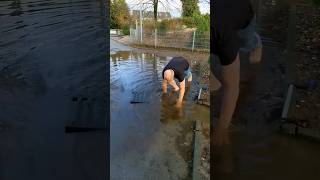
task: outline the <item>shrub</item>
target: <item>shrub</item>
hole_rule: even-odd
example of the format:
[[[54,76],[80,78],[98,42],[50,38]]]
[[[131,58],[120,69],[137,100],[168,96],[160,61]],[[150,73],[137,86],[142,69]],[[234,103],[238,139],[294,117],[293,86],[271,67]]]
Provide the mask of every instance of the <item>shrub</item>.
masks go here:
[[[129,35],[130,34],[130,30],[129,26],[125,26],[125,28],[124,26],[122,30],[123,34],[124,35]]]
[[[161,21],[159,24],[158,22],[158,26],[159,32],[166,32],[169,28],[169,20],[165,20]]]
[[[177,30],[182,29],[183,23],[181,20],[182,19],[166,19],[159,22],[158,23],[157,27],[160,33],[161,32],[174,31]]]
[[[195,15],[191,17],[187,17],[183,18],[183,21],[186,26],[190,28],[197,28],[197,30],[201,32],[205,32],[210,30],[210,16],[208,14],[204,15],[200,15],[196,14]]]

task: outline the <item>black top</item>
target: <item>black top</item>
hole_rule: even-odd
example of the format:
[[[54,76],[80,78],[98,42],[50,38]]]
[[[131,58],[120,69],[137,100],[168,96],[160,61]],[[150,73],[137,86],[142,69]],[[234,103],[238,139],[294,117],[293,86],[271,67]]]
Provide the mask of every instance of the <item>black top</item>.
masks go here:
[[[179,82],[182,82],[184,80],[185,76],[184,71],[185,71],[189,68],[189,64],[187,60],[185,58],[181,57],[173,57],[169,62],[164,68],[162,72],[162,76],[164,79],[164,71],[170,69],[174,71],[174,77],[178,79]]]
[[[235,59],[240,47],[240,43],[238,35],[238,31],[246,27],[250,22],[254,15],[254,12],[250,0],[213,0],[213,8],[211,8],[211,14],[213,14],[213,22],[211,26],[212,38],[212,47],[211,51],[215,54],[219,56],[222,65],[227,65],[232,63]]]

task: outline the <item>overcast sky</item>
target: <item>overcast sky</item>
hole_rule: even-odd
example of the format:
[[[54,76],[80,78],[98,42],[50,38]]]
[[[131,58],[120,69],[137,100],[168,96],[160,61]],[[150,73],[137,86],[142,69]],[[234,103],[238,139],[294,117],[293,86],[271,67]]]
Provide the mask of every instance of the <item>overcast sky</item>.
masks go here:
[[[180,17],[182,12],[182,8],[181,1],[179,0],[160,0],[158,1],[164,2],[164,7],[163,5],[159,3],[158,11],[166,11],[170,12],[173,17]],[[141,2],[150,2],[150,0],[126,0],[130,10],[139,10]],[[200,1],[198,5],[199,5],[200,11],[202,14],[209,13],[210,13],[210,5],[208,4],[209,0],[198,0]],[[145,8],[149,8],[146,10],[152,10],[151,5],[144,5]]]

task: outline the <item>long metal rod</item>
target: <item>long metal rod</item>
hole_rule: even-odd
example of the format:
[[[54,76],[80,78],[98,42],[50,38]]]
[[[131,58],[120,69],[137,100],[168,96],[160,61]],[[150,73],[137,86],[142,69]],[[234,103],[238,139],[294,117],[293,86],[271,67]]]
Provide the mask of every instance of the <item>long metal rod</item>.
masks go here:
[[[194,133],[194,140],[193,153],[193,157],[192,174],[192,180],[200,180],[200,176],[199,171],[200,166],[201,148],[201,129],[200,122],[196,121],[195,120]]]

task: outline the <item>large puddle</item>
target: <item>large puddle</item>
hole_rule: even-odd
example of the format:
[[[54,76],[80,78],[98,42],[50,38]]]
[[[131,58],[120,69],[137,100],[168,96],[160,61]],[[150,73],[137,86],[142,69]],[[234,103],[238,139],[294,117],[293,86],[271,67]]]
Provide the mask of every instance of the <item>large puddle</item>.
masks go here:
[[[170,88],[167,96],[162,95],[161,85],[162,79],[162,70],[165,65],[172,57],[161,57],[151,54],[138,53],[130,51],[122,51],[110,56],[110,94],[111,110],[110,137],[111,151],[110,155],[111,161],[111,178],[118,179],[122,179],[126,177],[130,177],[134,179],[190,179],[190,162],[192,159],[192,139],[193,135],[192,128],[194,120],[202,122],[204,127],[209,128],[209,108],[196,104],[193,99],[197,95],[199,88],[197,84],[198,78],[198,72],[193,72],[193,81],[190,87],[186,92],[185,97],[185,102],[182,109],[177,109],[173,106],[178,95],[177,93],[171,93]],[[142,99],[145,103],[130,104],[135,93],[141,94]]]
[[[0,156],[0,179],[100,179],[106,176],[107,164],[105,160],[107,148],[106,143],[106,133],[102,132],[70,133],[65,133],[65,126],[80,126],[106,128],[107,89],[106,78],[107,40],[106,42],[107,27],[105,1],[75,0],[0,0],[0,7]]]

